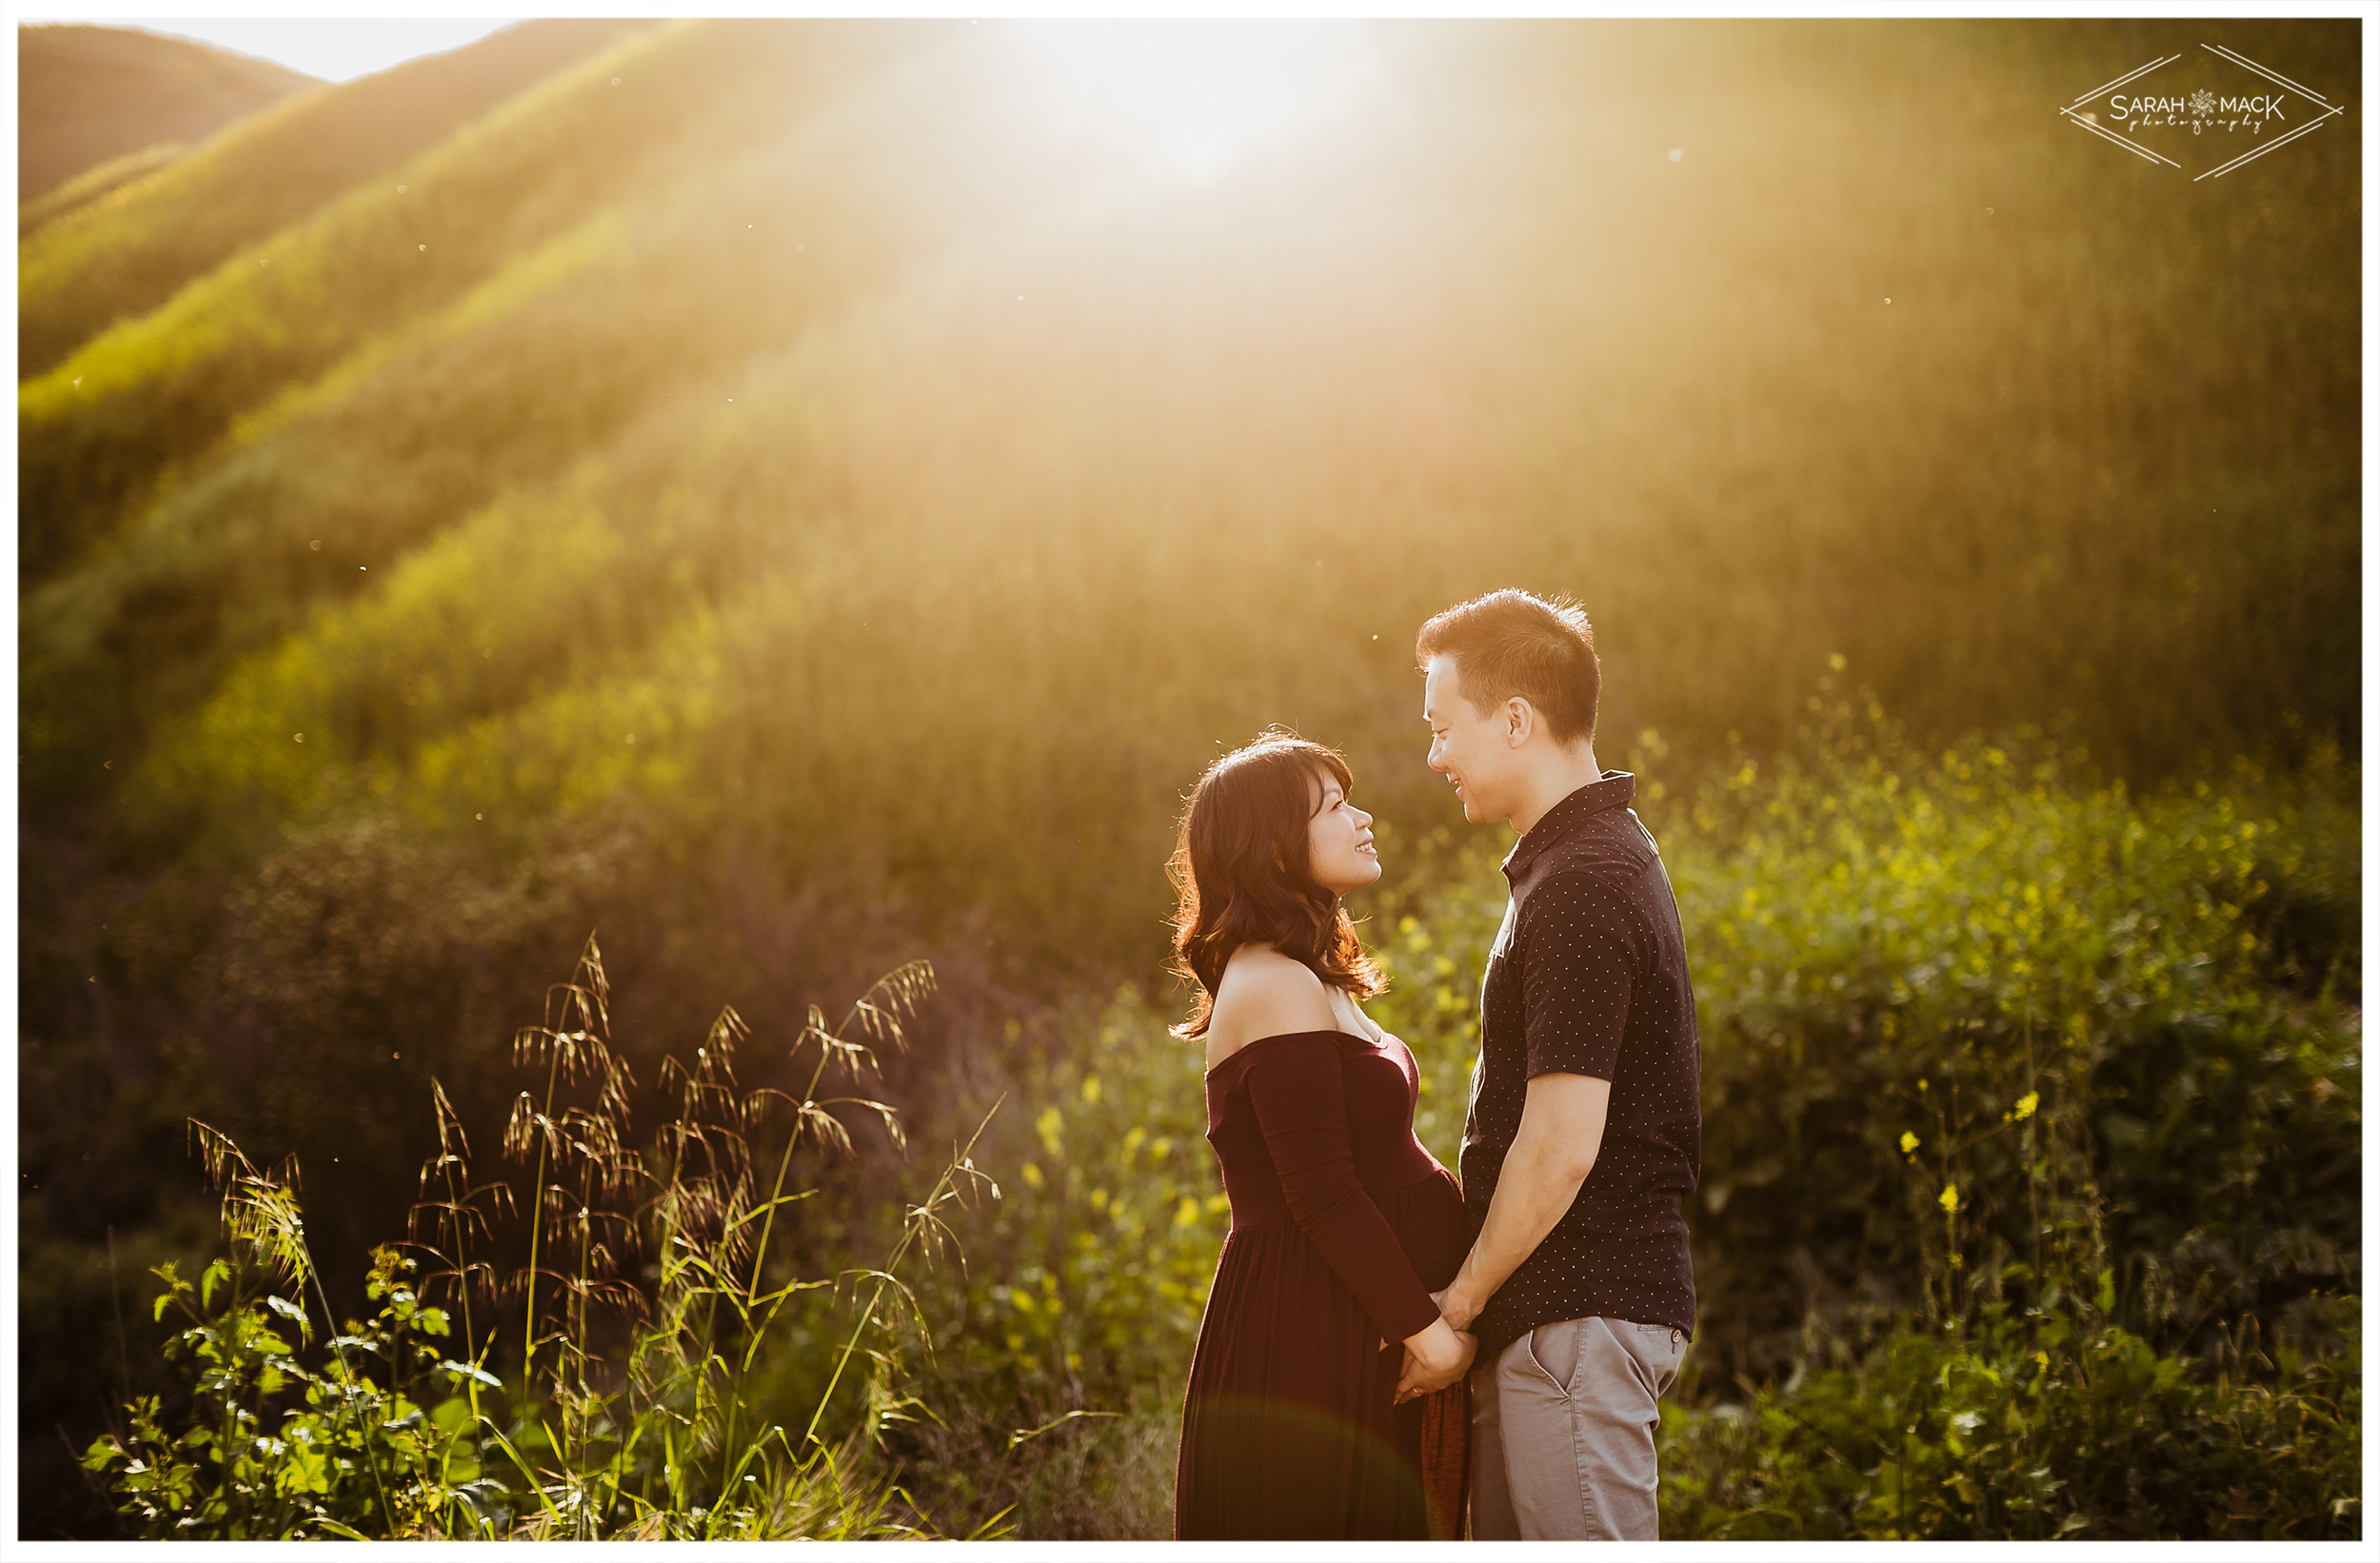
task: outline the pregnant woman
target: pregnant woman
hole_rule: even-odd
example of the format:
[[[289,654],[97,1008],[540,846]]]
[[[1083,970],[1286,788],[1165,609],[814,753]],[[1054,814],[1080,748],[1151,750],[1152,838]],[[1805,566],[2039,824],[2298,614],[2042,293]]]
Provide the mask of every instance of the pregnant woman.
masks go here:
[[[1379,877],[1368,816],[1350,802],[1351,772],[1338,753],[1276,728],[1216,763],[1196,786],[1172,865],[1180,895],[1176,941],[1185,974],[1199,985],[1197,1010],[1177,1033],[1206,1039],[1208,1137],[1219,1157],[1232,1214],[1188,1375],[1177,1480],[1175,1535],[1182,1539],[1455,1538],[1462,1526],[1468,1416],[1466,1380],[1477,1342],[1442,1320],[1430,1294],[1451,1283],[1469,1245],[1459,1187],[1412,1134],[1418,1073],[1410,1050],[1367,1019],[1358,1003],[1382,987],[1339,900]]]

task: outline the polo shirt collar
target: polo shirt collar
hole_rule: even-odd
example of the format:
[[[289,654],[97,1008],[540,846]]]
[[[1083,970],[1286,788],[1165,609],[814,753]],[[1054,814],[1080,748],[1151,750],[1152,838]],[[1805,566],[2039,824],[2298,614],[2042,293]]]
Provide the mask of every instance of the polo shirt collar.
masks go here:
[[[1633,801],[1636,778],[1631,772],[1605,770],[1600,779],[1578,788],[1552,806],[1519,841],[1500,865],[1508,880],[1526,872],[1530,865],[1548,849],[1581,827],[1592,817],[1611,808],[1627,805]]]

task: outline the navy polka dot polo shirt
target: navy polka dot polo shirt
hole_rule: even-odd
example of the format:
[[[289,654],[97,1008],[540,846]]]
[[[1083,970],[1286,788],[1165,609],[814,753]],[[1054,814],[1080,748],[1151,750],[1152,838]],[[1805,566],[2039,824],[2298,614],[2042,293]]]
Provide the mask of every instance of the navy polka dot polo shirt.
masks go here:
[[[1557,802],[1522,839],[1503,864],[1512,897],[1483,983],[1481,1037],[1460,1160],[1461,1180],[1475,1237],[1521,1119],[1528,1078],[1542,1073],[1574,1073],[1613,1082],[1607,1120],[1596,1163],[1568,1212],[1490,1301],[1476,1324],[1483,1360],[1539,1324],[1596,1316],[1692,1331],[1696,1302],[1681,1197],[1696,1188],[1700,1170],[1699,1055],[1696,1016],[1676,903],[1655,842],[1631,807],[1635,776],[1609,772]]]

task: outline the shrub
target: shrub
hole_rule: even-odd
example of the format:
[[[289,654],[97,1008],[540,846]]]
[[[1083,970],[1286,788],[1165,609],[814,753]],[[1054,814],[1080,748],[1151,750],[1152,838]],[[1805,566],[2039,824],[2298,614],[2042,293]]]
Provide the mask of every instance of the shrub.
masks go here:
[[[2267,1356],[2252,1320],[2230,1331],[2211,1375],[2199,1360],[2167,1355],[2112,1321],[2112,1273],[2105,1274],[2095,1296],[2021,1316],[1995,1303],[1972,1331],[1908,1323],[1862,1357],[1753,1395],[1748,1403],[1671,1410],[1661,1430],[1664,1535],[1703,1539],[2023,1539],[2127,1537],[2346,1539],[2360,1538],[2360,1333],[2350,1318],[2342,1353],[2314,1362],[2287,1346]]]
[[[2167,1345],[2209,1347],[2216,1321],[2320,1289],[2353,1289],[2359,1267],[2360,1063],[2352,945],[2333,944],[2311,984],[2273,980],[2273,913],[2337,871],[2309,849],[2305,823],[2352,788],[2334,759],[2282,785],[2252,766],[2145,795],[2074,779],[2071,761],[2036,738],[1912,754],[1880,719],[1821,690],[1825,718],[1801,758],[1762,770],[1747,762],[1699,793],[1667,835],[1702,1007],[1706,1175],[1692,1217],[1705,1319],[1735,1374],[1787,1372],[1821,1334],[1914,1309],[1935,1320],[1970,1313],[2077,1233],[2102,1227],[2125,1323]]]

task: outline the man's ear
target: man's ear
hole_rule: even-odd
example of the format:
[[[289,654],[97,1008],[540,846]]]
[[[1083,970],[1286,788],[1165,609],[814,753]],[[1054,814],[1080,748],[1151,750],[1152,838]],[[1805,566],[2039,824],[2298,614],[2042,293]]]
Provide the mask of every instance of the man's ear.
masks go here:
[[[1517,747],[1527,742],[1535,728],[1535,714],[1533,706],[1523,697],[1514,696],[1507,701],[1504,707],[1507,726],[1507,742],[1509,747]]]

